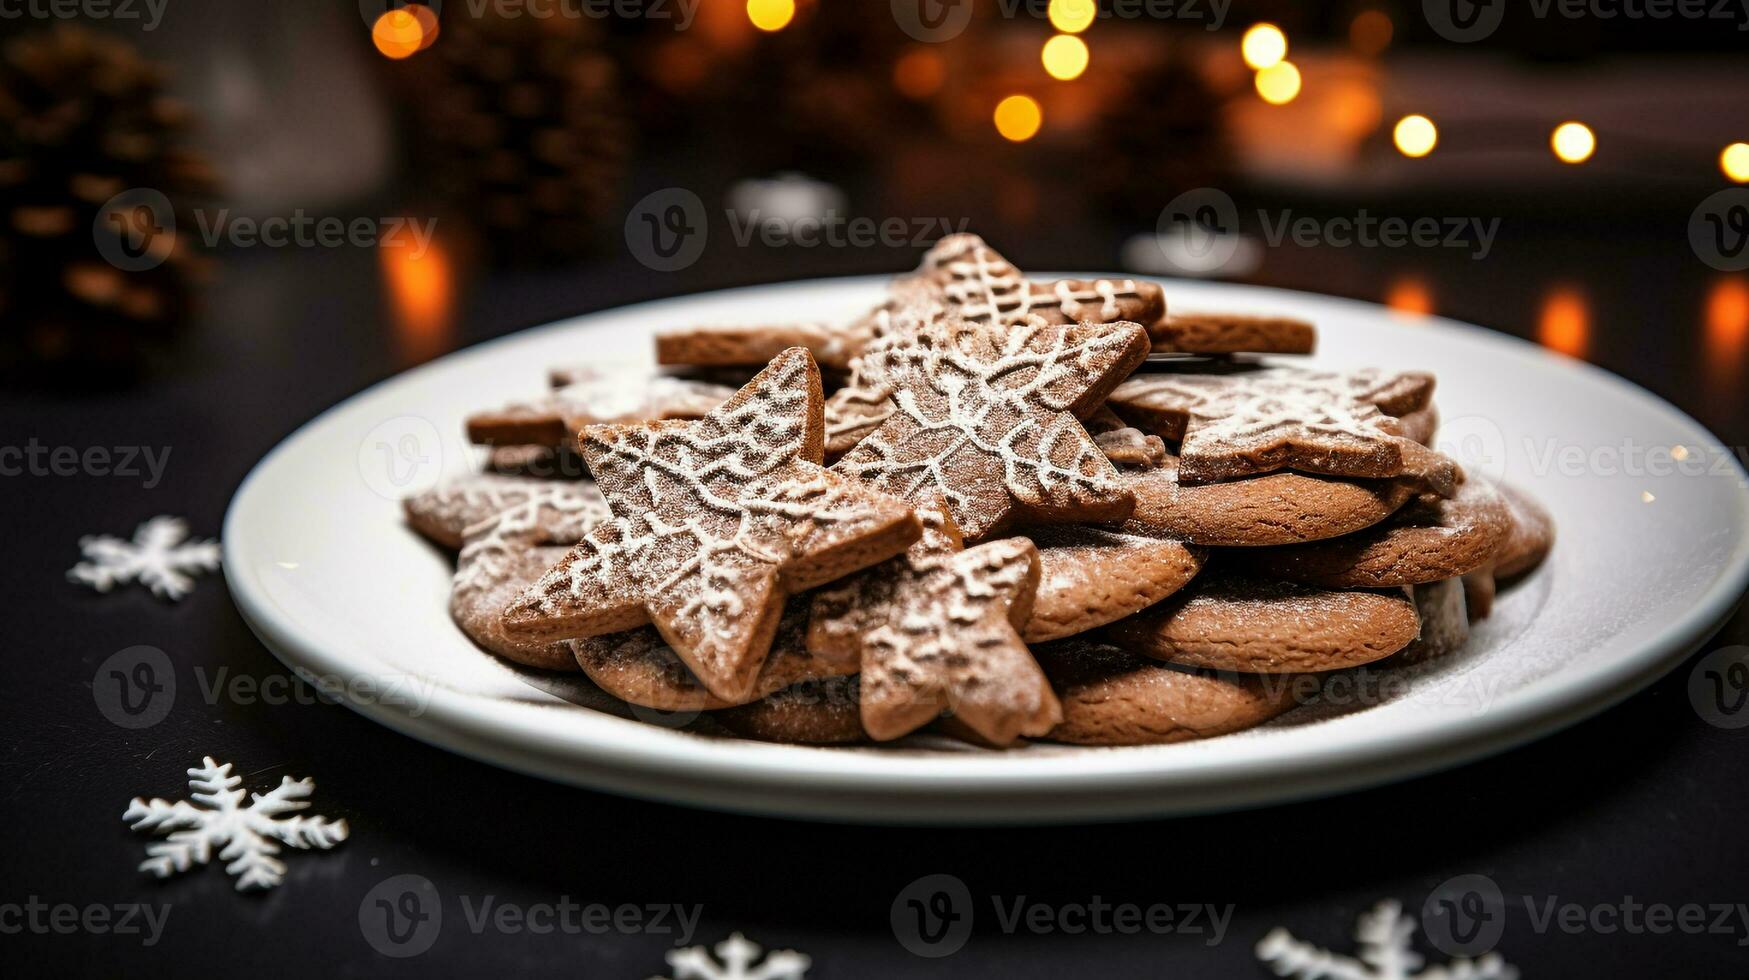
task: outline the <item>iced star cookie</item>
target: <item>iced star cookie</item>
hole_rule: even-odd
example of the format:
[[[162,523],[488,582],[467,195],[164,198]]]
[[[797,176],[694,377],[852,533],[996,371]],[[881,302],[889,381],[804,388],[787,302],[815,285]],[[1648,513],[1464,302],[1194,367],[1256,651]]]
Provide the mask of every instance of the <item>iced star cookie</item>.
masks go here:
[[[1082,745],[1116,746],[1175,743],[1227,734],[1256,726],[1294,707],[1302,686],[1315,691],[1315,685],[1299,685],[1292,676],[1261,676],[1191,670],[1135,655],[1105,643],[1075,639],[1040,646],[1036,653],[1062,700],[1064,720],[1046,736],[1047,740]]]
[[[1211,354],[1250,353],[1311,354],[1316,346],[1316,329],[1310,322],[1293,317],[1221,312],[1187,312],[1174,308],[1169,315],[1150,327],[1156,350]]]
[[[1178,445],[1180,481],[1187,484],[1219,481],[1286,469],[1348,477],[1389,478],[1411,473],[1424,479],[1435,492],[1449,493],[1460,477],[1454,464],[1433,467],[1434,454],[1405,435],[1399,417],[1427,406],[1434,388],[1431,374],[1368,371],[1335,373],[1283,367],[1259,368],[1245,365],[1136,375],[1112,392],[1108,405],[1121,419]]]
[[[1377,661],[1402,649],[1416,638],[1420,628],[1414,604],[1404,589],[1374,591],[1326,589],[1289,582],[1250,578],[1223,571],[1200,577],[1177,595],[1135,616],[1104,628],[1099,638],[1133,652],[1184,666],[1252,673],[1296,673],[1334,670]]]
[[[967,549],[939,497],[916,505],[924,536],[898,558],[818,591],[813,600],[807,640],[809,649],[822,658],[861,665],[861,726],[876,740],[896,739],[929,723],[946,710],[994,744],[1009,744],[1022,735],[1040,735],[1058,721],[1058,706],[1017,629],[1028,621],[1039,579],[1038,551],[1029,539],[1010,538]]]
[[[540,481],[542,488],[519,503],[470,526],[459,556],[450,599],[451,618],[477,645],[501,657],[528,666],[565,671],[578,669],[566,645],[512,636],[504,629],[500,614],[507,604],[562,558],[593,525],[608,516],[607,508],[591,484]]]
[[[860,677],[850,675],[804,681],[747,704],[711,713],[712,717],[733,733],[749,738],[783,743],[829,745],[868,742],[871,736],[862,727],[860,709]]]
[[[533,513],[534,525],[531,543],[573,545],[591,525],[607,515],[606,503],[593,483],[578,481],[553,481],[487,472],[458,477],[402,502],[409,525],[432,541],[452,549],[460,548],[467,530],[514,507],[539,499],[543,504]]]
[[[1042,574],[1031,613],[1022,631],[1022,638],[1032,644],[1075,635],[1130,616],[1172,595],[1193,579],[1202,566],[1205,552],[1131,523],[1116,529],[1073,525],[1027,529],[1022,533],[1037,545]]]
[[[1124,473],[1122,478],[1137,500],[1130,521],[1187,542],[1209,546],[1254,547],[1291,544],[1340,537],[1371,526],[1391,516],[1414,495],[1409,483],[1399,480],[1353,480],[1283,471],[1217,483],[1180,484],[1177,456],[1167,455],[1158,468]]]
[[[738,702],[727,701],[708,692],[652,626],[634,630],[568,641],[577,666],[602,690],[628,703],[665,711],[715,710],[735,706]],[[769,654],[754,687],[744,700],[753,701],[805,680],[854,673],[858,669],[855,662],[832,661],[812,655],[805,646],[808,617],[806,600],[792,600],[780,621]]]
[[[1245,552],[1247,570],[1264,577],[1280,577],[1322,586],[1345,588],[1378,588],[1419,584],[1460,577],[1488,565],[1511,529],[1513,520],[1503,497],[1485,479],[1466,480],[1451,499],[1421,497],[1381,523],[1350,535],[1311,543]]]
[[[701,418],[732,396],[735,390],[722,385],[644,373],[634,366],[619,372],[604,371],[596,377],[578,380],[543,397],[470,416],[466,431],[471,442],[497,446],[527,445],[561,447],[569,445],[582,426],[595,424]]]
[[[578,444],[615,516],[597,525],[562,562],[511,603],[503,614],[506,633],[529,642],[581,639],[652,624],[711,693],[727,701],[741,701],[755,688],[787,596],[884,561],[908,547],[922,532],[908,504],[820,466],[824,446],[820,373],[811,356],[800,348],[784,352],[737,394],[700,421],[584,427]]]
[[[1050,324],[1036,320],[1000,331],[952,319],[931,323],[903,342],[879,350],[893,392],[893,413],[834,465],[834,469],[902,499],[921,500],[940,494],[968,540],[984,540],[1013,524],[1122,520],[1133,506],[1133,497],[1076,417],[1090,413],[1148,354],[1146,332],[1136,324]]]

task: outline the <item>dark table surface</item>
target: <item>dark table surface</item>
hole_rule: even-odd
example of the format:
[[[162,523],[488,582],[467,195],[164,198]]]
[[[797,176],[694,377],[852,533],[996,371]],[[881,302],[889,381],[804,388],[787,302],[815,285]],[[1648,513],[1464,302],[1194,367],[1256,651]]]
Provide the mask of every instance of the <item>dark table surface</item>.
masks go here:
[[[1431,891],[1454,875],[1486,874],[1508,900],[1500,949],[1527,976],[1723,977],[1749,974],[1749,781],[1749,729],[1724,730],[1701,719],[1686,694],[1692,660],[1633,698],[1561,733],[1482,762],[1393,786],[1290,806],[1149,823],[997,830],[835,826],[717,814],[572,789],[489,767],[403,737],[335,704],[245,705],[199,696],[198,675],[288,676],[245,626],[216,575],[175,606],[132,588],[102,597],[66,582],[81,534],[124,533],[155,514],[185,515],[198,535],[217,535],[229,496],[254,462],[307,418],[421,357],[567,314],[695,290],[790,277],[899,270],[915,260],[909,252],[846,249],[797,252],[756,248],[714,250],[687,272],[660,276],[614,254],[577,271],[462,276],[455,331],[411,343],[391,326],[376,254],[362,249],[248,250],[225,256],[205,313],[169,366],[129,389],[81,394],[15,390],[0,397],[5,444],[170,447],[170,462],[158,486],[119,476],[6,476],[9,655],[0,792],[9,829],[0,857],[0,958],[11,975],[291,971],[321,975],[482,974],[643,977],[661,974],[674,934],[534,932],[469,921],[485,900],[527,908],[562,903],[702,906],[692,943],[714,943],[737,930],[763,945],[808,953],[815,977],[964,976],[1053,977],[1090,962],[1111,976],[1264,977],[1251,949],[1272,927],[1350,953],[1355,916],[1387,898],[1418,914]],[[1584,354],[1685,408],[1731,446],[1749,432],[1742,338],[1718,317],[1719,291],[1744,287],[1695,260],[1676,221],[1671,227],[1504,234],[1489,263],[1444,254],[1272,249],[1256,281],[1376,299],[1416,282],[1440,313],[1537,338],[1552,290],[1582,297]],[[315,813],[349,820],[352,838],[329,854],[292,853],[285,885],[264,895],[239,895],[216,866],[160,882],[135,871],[146,842],[120,820],[132,796],[183,797],[187,770],[206,754],[234,763],[256,791],[288,775],[316,778]],[[1022,898],[1058,909],[1096,902],[1232,907],[1222,934],[1004,934],[992,907]],[[143,643],[167,652],[185,691],[163,722],[139,731],[109,724],[93,702],[94,672],[111,653]],[[961,878],[978,910],[970,942],[946,959],[920,959],[898,942],[888,916],[902,888],[931,873]],[[402,960],[379,955],[360,926],[360,907],[376,884],[403,873],[426,877],[441,897],[442,928],[429,952]],[[1552,902],[1593,911],[1632,905],[1731,905],[1697,933],[1654,934],[1598,917],[1574,931],[1535,921]],[[1115,266],[1118,236],[992,237],[1026,267]],[[159,939],[86,929],[59,931],[33,906],[169,906]],[[1738,614],[1701,652],[1749,642],[1749,618]]]

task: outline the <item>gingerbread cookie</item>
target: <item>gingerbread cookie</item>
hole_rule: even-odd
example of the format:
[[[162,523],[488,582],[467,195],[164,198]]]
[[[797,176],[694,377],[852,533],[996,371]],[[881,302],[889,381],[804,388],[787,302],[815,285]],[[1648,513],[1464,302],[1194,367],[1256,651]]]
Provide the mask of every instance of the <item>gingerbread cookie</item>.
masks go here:
[[[1373,591],[1324,589],[1291,582],[1248,578],[1227,571],[1201,577],[1167,601],[1102,630],[1102,639],[1134,652],[1185,666],[1253,673],[1298,673],[1334,670],[1379,660],[1402,649],[1415,639],[1420,628],[1414,604],[1404,589]]]
[[[593,524],[607,517],[607,509],[590,484],[547,483],[542,491],[470,528],[459,556],[449,605],[453,621],[479,646],[501,657],[524,665],[553,670],[574,671],[578,667],[566,644],[513,636],[504,629],[501,614],[506,605],[568,553],[570,544],[581,538]],[[587,488],[586,496],[574,496],[575,490]]]
[[[1413,586],[1413,595],[1420,623],[1420,636],[1394,657],[1392,663],[1414,664],[1449,655],[1461,649],[1469,639],[1469,624],[1464,587],[1461,579],[1454,578]]]
[[[1194,544],[1214,546],[1256,547],[1314,541],[1350,534],[1386,519],[1412,497],[1411,485],[1401,480],[1350,480],[1284,471],[1224,482],[1186,485],[1179,482],[1178,458],[1169,454],[1158,468],[1122,474],[1137,501],[1130,521]]]
[[[570,641],[569,646],[577,664],[599,688],[628,703],[665,711],[717,710],[739,704],[712,695],[697,679],[652,626],[635,630]],[[805,646],[808,616],[806,601],[792,601],[778,624],[770,652],[746,701],[756,700],[804,680],[856,672],[856,662],[835,662],[811,654]]]
[[[711,716],[735,734],[765,741],[816,745],[849,744],[869,741],[870,735],[861,726],[859,676],[851,675],[804,681],[751,703],[715,712]]]
[[[452,549],[460,548],[469,529],[510,509],[537,499],[543,503],[534,512],[535,527],[529,543],[573,545],[590,526],[608,515],[606,504],[595,485],[589,482],[553,481],[487,472],[455,478],[402,502],[409,525],[432,541]]]
[[[1174,309],[1170,314],[1149,328],[1157,350],[1209,354],[1252,353],[1309,354],[1315,349],[1316,329],[1311,323],[1295,317],[1214,312],[1186,312]]]
[[[922,727],[947,709],[991,742],[1006,745],[1022,735],[1040,735],[1059,720],[1057,704],[1017,630],[1028,620],[1039,579],[1038,551],[1024,538],[1005,539],[966,550],[942,500],[921,500],[916,507],[924,535],[899,558],[819,591],[813,601],[807,646],[821,658],[861,664],[862,727],[877,740],[891,740]]]
[[[786,350],[795,347],[807,348],[826,369],[843,371],[874,330],[864,319],[848,326],[820,323],[753,325],[709,325],[658,332],[655,342],[657,363],[665,365],[753,365],[766,363]]]
[[[1543,562],[1552,549],[1555,533],[1553,520],[1546,510],[1524,491],[1507,484],[1500,484],[1498,488],[1510,514],[1511,528],[1492,557],[1491,562],[1493,576],[1504,583],[1514,581],[1532,571]]]
[[[567,446],[585,425],[702,418],[734,394],[734,389],[705,382],[636,373],[604,374],[574,383],[542,398],[471,416],[467,423],[468,438],[477,444],[499,445]]]
[[[1138,427],[1179,443],[1180,481],[1188,484],[1218,481],[1286,469],[1348,477],[1387,478],[1413,471],[1439,493],[1449,493],[1459,478],[1455,464],[1419,472],[1417,466],[1431,451],[1403,435],[1398,416],[1426,407],[1434,384],[1431,375],[1359,371],[1340,374],[1295,368],[1238,366],[1138,375],[1113,390],[1108,403],[1118,416]]]
[[[1290,677],[1268,677],[1192,670],[1140,657],[1111,645],[1083,640],[1070,640],[1041,646],[1036,652],[1063,704],[1063,721],[1046,736],[1049,740],[1074,744],[1107,746],[1164,744],[1217,736],[1251,728],[1294,708],[1299,685]]]
[[[1042,575],[1031,614],[1021,633],[1028,644],[1054,640],[1091,630],[1136,613],[1170,596],[1190,581],[1202,567],[1204,553],[1131,522],[1116,530],[1087,526],[1041,527],[1022,532],[1037,545]]]
[[[518,476],[546,480],[574,480],[587,478],[588,474],[580,456],[569,447],[528,445],[492,446],[487,453],[484,466],[486,472],[509,476]]]
[[[1488,565],[1512,526],[1510,512],[1503,497],[1484,479],[1467,480],[1450,500],[1425,496],[1409,504],[1389,519],[1360,532],[1328,540],[1244,553],[1248,570],[1264,577],[1281,577],[1317,585],[1340,588],[1378,588],[1419,584],[1459,577]]]
[[[1129,514],[1134,498],[1119,482],[1116,471],[1075,417],[1090,412],[1147,355],[1147,334],[1137,325],[1048,324],[1037,320],[999,331],[951,320],[930,324],[904,343],[881,349],[886,377],[893,383],[895,412],[833,467],[902,499],[919,500],[938,493],[944,496],[954,520],[969,540],[982,540],[1017,522],[1042,523],[1121,520]]]
[[[786,596],[884,561],[908,547],[922,532],[908,505],[821,466],[823,437],[821,381],[818,368],[806,350],[791,349],[775,360],[747,386],[701,421],[585,427],[578,445],[615,515],[595,527],[566,558],[504,610],[506,632],[531,643],[576,639],[631,629],[651,622],[709,691],[725,701],[741,701],[756,687]]]

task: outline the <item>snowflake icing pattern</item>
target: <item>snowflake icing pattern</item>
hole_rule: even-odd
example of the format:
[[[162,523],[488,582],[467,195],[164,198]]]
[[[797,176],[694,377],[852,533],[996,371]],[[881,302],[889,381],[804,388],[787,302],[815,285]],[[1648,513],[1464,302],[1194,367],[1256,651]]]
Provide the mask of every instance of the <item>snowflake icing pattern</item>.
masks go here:
[[[1403,915],[1400,903],[1385,900],[1359,918],[1354,936],[1361,949],[1358,959],[1338,955],[1296,939],[1282,927],[1272,931],[1255,947],[1255,953],[1277,976],[1313,980],[1517,980],[1518,971],[1493,952],[1474,961],[1460,958],[1445,966],[1438,966],[1416,973],[1425,960],[1412,949],[1411,937],[1417,926],[1414,920]]]
[[[215,570],[220,564],[219,544],[209,539],[189,540],[186,522],[178,518],[160,515],[141,524],[130,542],[107,534],[82,537],[79,543],[84,559],[67,573],[70,581],[86,585],[100,592],[107,592],[117,585],[137,581],[146,586],[158,597],[178,601],[193,588],[193,574]]]
[[[216,846],[228,873],[238,877],[236,889],[270,888],[282,882],[286,866],[275,857],[281,843],[302,849],[328,849],[348,838],[347,821],[301,816],[278,819],[279,815],[306,808],[315,782],[283,777],[280,785],[266,794],[256,793],[245,808],[241,777],[231,774],[232,764],[220,765],[207,756],[200,767],[188,769],[192,799],[206,808],[183,801],[133,799],[123,817],[135,829],[169,834],[167,840],[147,846],[148,859],[138,867],[161,878],[211,861]]]
[[[764,950],[738,932],[714,946],[715,958],[704,945],[667,952],[666,959],[673,972],[673,980],[803,980],[811,963],[809,957],[791,950],[772,951],[759,965],[754,964]]]

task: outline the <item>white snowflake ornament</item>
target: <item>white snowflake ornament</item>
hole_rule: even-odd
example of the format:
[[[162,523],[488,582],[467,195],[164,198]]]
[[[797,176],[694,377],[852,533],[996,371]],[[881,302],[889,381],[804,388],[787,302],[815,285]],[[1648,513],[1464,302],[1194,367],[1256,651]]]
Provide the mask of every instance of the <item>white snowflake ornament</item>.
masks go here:
[[[157,516],[141,524],[130,542],[111,535],[84,536],[79,543],[84,559],[67,572],[69,580],[106,593],[117,585],[137,581],[146,586],[158,597],[178,601],[193,588],[193,574],[215,570],[220,564],[219,543],[209,539],[189,540],[187,524],[180,518]]]
[[[245,808],[241,777],[231,774],[232,764],[218,765],[212,757],[204,757],[202,766],[188,770],[192,799],[204,807],[181,801],[132,799],[123,817],[134,829],[168,834],[167,840],[147,846],[148,859],[138,867],[161,878],[211,861],[216,846],[228,872],[237,877],[236,890],[272,888],[282,882],[286,866],[276,858],[282,843],[299,849],[328,849],[348,838],[347,821],[303,816],[284,818],[278,816],[310,806],[306,799],[314,789],[314,780],[283,777],[280,785],[266,794],[255,793]]]
[[[715,958],[705,945],[667,952],[666,959],[673,973],[673,978],[652,978],[652,980],[803,980],[811,963],[809,957],[791,950],[772,951],[761,963],[755,964],[764,950],[738,932],[714,946]]]
[[[1386,900],[1360,916],[1354,936],[1361,949],[1358,959],[1342,956],[1298,940],[1284,929],[1276,928],[1257,944],[1255,953],[1277,976],[1313,980],[1517,980],[1518,971],[1493,952],[1474,961],[1460,958],[1445,966],[1435,966],[1417,974],[1425,959],[1412,948],[1411,937],[1417,926],[1414,920],[1403,915],[1400,903]]]

